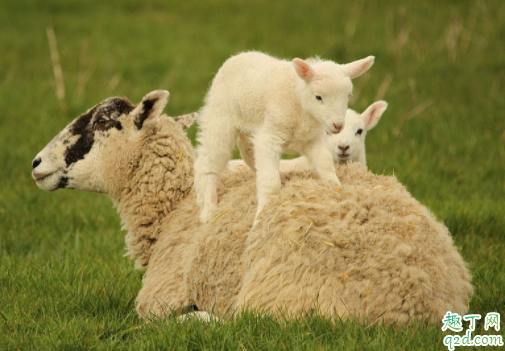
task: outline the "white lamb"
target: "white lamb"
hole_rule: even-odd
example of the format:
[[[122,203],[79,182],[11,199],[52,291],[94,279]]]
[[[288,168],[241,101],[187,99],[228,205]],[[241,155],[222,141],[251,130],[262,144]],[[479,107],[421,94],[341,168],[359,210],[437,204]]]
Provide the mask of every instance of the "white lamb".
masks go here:
[[[200,132],[198,139],[201,144],[195,164],[195,185],[202,222],[208,222],[218,211],[217,183],[230,158],[233,147],[237,143],[243,158],[250,168],[257,171],[256,183],[258,204],[256,214],[260,213],[270,195],[277,193],[280,189],[279,162],[282,152],[301,153],[324,180],[340,185],[331,156],[326,146],[325,132],[337,132],[342,129],[349,96],[352,91],[352,79],[367,71],[373,64],[374,56],[343,65],[317,58],[307,60],[295,59],[291,62],[279,59],[257,52],[246,52],[230,58],[223,65],[215,76],[199,118]],[[246,152],[253,149],[253,154]]]
[[[335,161],[342,163],[349,162],[360,162],[366,169],[365,138],[367,132],[377,124],[388,106],[387,102],[383,101],[376,101],[367,108],[364,112],[360,114],[351,109],[347,110],[345,121],[345,126],[341,132],[337,134],[333,134],[328,137],[328,146]]]
[[[345,123],[344,127],[340,133],[327,135],[327,144],[335,163],[359,162],[366,168],[365,140],[366,134],[370,129],[374,128],[387,108],[388,104],[384,101],[377,101],[370,105],[364,112],[360,114],[351,109],[346,110]],[[280,161],[279,169],[283,173],[306,170],[310,167],[307,158],[302,156],[294,159]],[[228,169],[235,169],[238,167],[246,167],[245,162],[240,159],[230,161],[228,165]]]

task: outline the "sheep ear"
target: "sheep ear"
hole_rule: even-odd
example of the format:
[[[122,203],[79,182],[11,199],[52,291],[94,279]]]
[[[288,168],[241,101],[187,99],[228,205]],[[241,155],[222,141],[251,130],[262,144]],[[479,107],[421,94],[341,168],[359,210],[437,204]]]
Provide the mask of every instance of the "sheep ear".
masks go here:
[[[359,60],[343,65],[343,68],[346,74],[352,79],[353,79],[359,76],[364,73],[369,69],[370,69],[374,62],[375,57],[373,56],[367,56],[369,57]]]
[[[293,65],[298,76],[304,80],[308,83],[312,80],[315,74],[314,69],[305,61],[301,59],[296,58],[292,60]]]
[[[372,129],[379,121],[383,113],[384,113],[388,106],[387,102],[383,101],[377,101],[370,105],[361,115],[361,117],[365,123],[367,131],[368,130]]]
[[[169,96],[169,92],[165,90],[157,90],[147,94],[142,100],[139,104],[132,112],[133,117],[135,126],[140,130],[143,126],[144,122],[149,118],[154,118],[160,116],[168,102]]]
[[[192,113],[176,117],[173,117],[173,119],[176,123],[176,124],[180,125],[183,130],[185,130],[189,128],[195,121],[198,116],[198,113],[194,112],[196,113]]]

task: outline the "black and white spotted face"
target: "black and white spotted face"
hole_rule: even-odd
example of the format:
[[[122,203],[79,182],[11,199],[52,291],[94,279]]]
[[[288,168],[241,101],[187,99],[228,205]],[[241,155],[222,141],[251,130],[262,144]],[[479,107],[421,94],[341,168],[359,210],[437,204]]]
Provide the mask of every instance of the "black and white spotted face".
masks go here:
[[[168,101],[169,93],[165,91],[155,91],[146,95],[139,105],[135,106],[126,99],[118,97],[109,98],[98,104],[77,118],[55,137],[35,158],[32,164],[33,170],[32,175],[40,189],[52,191],[62,188],[66,188],[97,192],[107,192],[106,169],[104,162],[110,163],[126,154],[131,154],[141,137],[144,123],[147,119],[157,117],[161,114]]]

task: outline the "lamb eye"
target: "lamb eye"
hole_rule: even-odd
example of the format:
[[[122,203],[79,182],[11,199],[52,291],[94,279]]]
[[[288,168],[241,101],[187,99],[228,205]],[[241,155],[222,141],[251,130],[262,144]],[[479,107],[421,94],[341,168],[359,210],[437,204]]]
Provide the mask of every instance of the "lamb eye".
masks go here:
[[[361,135],[363,131],[362,129],[358,129],[357,133],[355,134]]]
[[[321,96],[319,95],[317,95],[315,96],[318,101],[322,101],[323,100]]]

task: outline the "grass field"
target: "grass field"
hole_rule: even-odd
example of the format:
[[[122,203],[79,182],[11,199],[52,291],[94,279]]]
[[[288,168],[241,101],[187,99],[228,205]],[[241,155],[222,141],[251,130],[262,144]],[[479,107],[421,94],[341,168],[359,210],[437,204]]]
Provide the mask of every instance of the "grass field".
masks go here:
[[[444,350],[441,328],[417,324],[407,329],[377,326],[368,328],[351,321],[345,322],[314,316],[281,322],[250,312],[233,323],[208,325],[193,321],[183,323],[166,320],[145,325],[134,312],[134,299],[141,285],[142,272],[133,270],[133,263],[124,256],[124,232],[120,232],[119,219],[107,197],[64,190],[48,194],[37,188],[30,176],[32,159],[68,122],[104,98],[115,95],[126,96],[136,104],[147,91],[164,88],[172,92],[167,113],[174,115],[197,111],[213,76],[226,57],[243,50],[259,50],[287,58],[317,55],[343,63],[373,54],[377,60],[371,71],[356,80],[352,107],[360,111],[377,99],[389,101],[389,107],[379,125],[367,137],[368,165],[374,173],[395,174],[421,202],[428,206],[449,228],[471,270],[476,292],[470,304],[470,313],[505,312],[505,4],[502,0],[416,1],[410,5],[402,1],[229,1],[136,1],[0,0],[0,190],[0,350],[160,349],[197,350]],[[63,75],[64,95],[58,98],[46,29],[53,27]],[[479,322],[475,334],[488,334]]]

